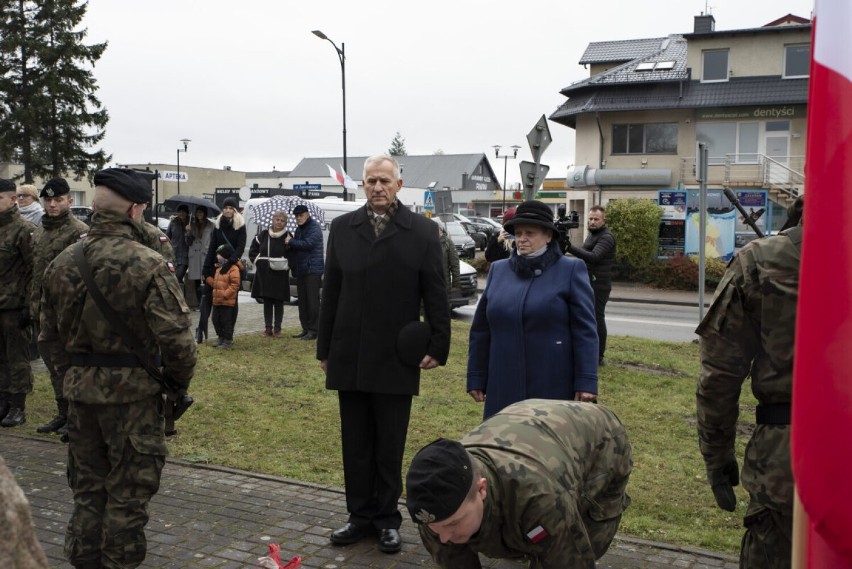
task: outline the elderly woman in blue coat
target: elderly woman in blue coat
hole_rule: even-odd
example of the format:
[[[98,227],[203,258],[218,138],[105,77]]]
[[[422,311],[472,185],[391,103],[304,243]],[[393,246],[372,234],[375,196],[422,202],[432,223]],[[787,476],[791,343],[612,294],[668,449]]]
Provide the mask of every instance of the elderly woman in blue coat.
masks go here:
[[[478,304],[470,331],[467,382],[468,393],[477,401],[485,403],[484,414],[486,419],[512,403],[531,398],[595,401],[598,389],[597,368],[598,341],[594,307],[594,296],[584,263],[578,259],[564,257],[555,238],[557,232],[550,207],[539,201],[525,201],[517,209],[515,215],[503,227],[515,237],[516,249],[509,258],[492,263],[485,289]]]

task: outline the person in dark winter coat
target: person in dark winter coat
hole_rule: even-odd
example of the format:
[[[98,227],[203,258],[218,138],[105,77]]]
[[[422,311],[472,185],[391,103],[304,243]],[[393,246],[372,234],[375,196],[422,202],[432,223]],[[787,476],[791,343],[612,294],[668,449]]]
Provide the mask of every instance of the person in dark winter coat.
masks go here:
[[[246,233],[245,221],[242,215],[238,210],[238,201],[230,196],[224,202],[221,215],[213,220],[214,229],[210,240],[210,244],[202,271],[205,283],[208,277],[214,276],[216,269],[218,248],[224,245],[229,245],[233,251],[232,257],[228,260],[232,263],[237,263],[244,253],[247,240]],[[233,306],[233,320],[235,325],[238,314],[239,307],[238,303]]]
[[[490,263],[500,260],[509,258],[514,248],[514,236],[508,233],[504,228],[498,232],[492,233],[488,240],[484,254],[485,259]],[[516,207],[510,207],[504,212],[502,221],[504,225],[515,215]]]
[[[286,240],[291,234],[286,231],[287,215],[285,211],[275,211],[272,218],[272,225],[254,238],[250,247],[249,256],[256,268],[251,293],[252,297],[263,302],[265,329],[263,335],[267,337],[280,337],[284,302],[289,300],[289,270],[273,270],[270,265],[270,258],[283,258],[287,250]]]
[[[607,336],[607,331],[605,319],[605,308],[611,293],[612,283],[612,274],[615,262],[616,244],[615,238],[606,226],[606,212],[602,206],[591,206],[588,217],[588,227],[589,233],[581,249],[570,244],[566,252],[585,261],[595,299],[595,311],[599,344],[599,365],[603,365]]]
[[[328,244],[316,355],[326,375],[326,388],[338,391],[348,523],[331,534],[331,543],[338,545],[352,544],[378,531],[378,548],[386,554],[401,550],[399,499],[402,491],[402,463],[413,395],[418,394],[421,369],[430,369],[446,363],[450,345],[450,314],[444,282],[440,245],[434,223],[402,206],[395,197],[403,184],[395,158],[375,155],[365,161],[363,178],[366,206],[333,219]],[[421,344],[415,341],[414,358],[402,357],[408,350],[400,350],[399,340],[407,338],[403,332],[419,326],[421,303],[429,326]]]
[[[186,238],[189,227],[189,210],[187,205],[183,204],[177,207],[177,212],[170,222],[166,234],[174,251],[175,263],[175,275],[179,283],[183,283],[183,280],[188,268],[188,244]]]
[[[323,238],[321,225],[315,220],[311,218],[306,206],[300,204],[292,209],[298,225],[294,235],[285,239],[290,253],[289,257],[292,261],[292,269],[297,281],[297,289],[299,316],[302,331],[294,337],[309,341],[317,338],[317,330],[319,317],[321,280],[324,269]]]
[[[549,206],[539,201],[527,201],[518,206],[516,214],[504,227],[515,236],[516,249],[508,260],[498,261],[491,266],[486,286],[479,300],[470,331],[467,383],[467,391],[477,401],[485,403],[484,416],[488,418],[510,404],[532,398],[595,401],[598,389],[597,368],[598,349],[593,295],[584,264],[580,260],[564,257],[555,238],[557,232]]]

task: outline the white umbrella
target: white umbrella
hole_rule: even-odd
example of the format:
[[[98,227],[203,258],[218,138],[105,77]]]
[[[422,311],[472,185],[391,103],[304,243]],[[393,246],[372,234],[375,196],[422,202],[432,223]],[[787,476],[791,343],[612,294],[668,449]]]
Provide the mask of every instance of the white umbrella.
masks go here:
[[[251,207],[256,222],[259,227],[271,227],[273,214],[277,211],[285,211],[288,216],[286,227],[289,232],[294,233],[297,227],[295,216],[292,213],[293,208],[299,205],[305,205],[308,209],[309,215],[323,226],[325,219],[324,210],[311,201],[295,196],[282,196],[278,195]]]

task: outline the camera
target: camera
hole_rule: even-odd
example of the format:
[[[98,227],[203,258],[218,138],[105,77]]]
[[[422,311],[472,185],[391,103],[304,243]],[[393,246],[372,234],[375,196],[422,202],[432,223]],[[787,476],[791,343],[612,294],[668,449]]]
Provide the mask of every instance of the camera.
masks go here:
[[[566,205],[559,205],[557,208],[557,218],[554,223],[557,229],[558,233],[557,239],[563,254],[567,252],[568,247],[570,243],[568,231],[579,227],[579,215],[577,211],[566,212]]]

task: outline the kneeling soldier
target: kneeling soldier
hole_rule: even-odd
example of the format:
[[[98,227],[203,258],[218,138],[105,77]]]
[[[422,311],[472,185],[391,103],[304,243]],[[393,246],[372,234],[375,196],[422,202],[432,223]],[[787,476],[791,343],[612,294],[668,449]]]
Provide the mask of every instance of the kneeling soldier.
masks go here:
[[[531,399],[511,405],[481,424],[458,442],[440,439],[421,449],[412,461],[407,477],[407,506],[428,551],[440,568],[481,569],[478,552],[492,558],[527,559],[532,569],[592,568],[609,547],[630,499],[625,490],[632,467],[631,448],[624,429],[615,414],[601,406],[588,403]]]

